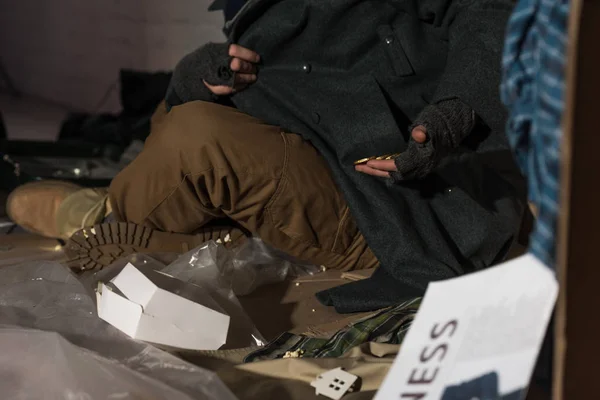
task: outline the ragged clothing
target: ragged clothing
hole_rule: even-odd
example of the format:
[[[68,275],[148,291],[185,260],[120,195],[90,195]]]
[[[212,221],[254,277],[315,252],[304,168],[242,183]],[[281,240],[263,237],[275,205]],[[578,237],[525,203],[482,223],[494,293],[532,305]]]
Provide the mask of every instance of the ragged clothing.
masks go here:
[[[565,105],[565,79],[567,28],[570,1],[566,0],[521,0],[517,5],[509,22],[503,58],[503,79],[501,89],[502,99],[510,112],[507,134],[521,169],[527,177],[529,198],[538,208],[538,217],[530,241],[530,251],[546,264],[553,267],[555,262],[557,222],[560,181],[560,147],[562,135],[561,120]]]
[[[497,96],[500,56],[505,25],[513,4],[508,0],[445,0],[377,2],[373,1],[251,0],[227,26],[228,40],[258,52],[262,61],[257,82],[231,97],[233,104],[243,112],[302,136],[313,144],[327,163],[362,233],[382,266],[372,278],[321,293],[318,298],[341,313],[374,310],[422,295],[428,283],[488,267],[504,257],[514,238],[523,208],[525,188],[504,134],[505,112]],[[424,179],[394,183],[355,172],[353,161],[372,155],[398,153],[411,149],[410,127],[430,105],[440,110],[439,104],[456,99],[472,109],[480,122]],[[298,236],[311,234],[297,231]]]

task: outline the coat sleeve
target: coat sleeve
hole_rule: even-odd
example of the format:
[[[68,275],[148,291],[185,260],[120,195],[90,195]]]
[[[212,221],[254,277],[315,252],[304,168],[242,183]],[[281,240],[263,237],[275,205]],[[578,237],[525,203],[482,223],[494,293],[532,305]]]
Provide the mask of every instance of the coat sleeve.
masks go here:
[[[443,157],[459,145],[471,132],[475,126],[475,122],[479,121],[495,131],[504,131],[506,112],[500,100],[499,88],[501,76],[501,56],[506,24],[513,7],[513,2],[509,0],[422,0],[419,4],[419,15],[426,16],[435,15],[434,25],[447,33],[448,51],[445,69],[433,98],[432,104],[424,109],[418,116],[413,125],[424,125],[427,131],[428,141],[424,144],[417,144],[411,138],[407,151],[394,160],[398,171],[391,174],[392,179],[397,182],[423,178],[433,171]]]
[[[506,25],[513,7],[513,2],[509,0],[423,0],[418,3],[420,16],[435,16],[433,24],[446,33],[448,44],[448,55],[445,69],[433,98],[432,104],[424,109],[414,122],[413,126],[422,124],[427,130],[428,141],[424,144],[417,144],[411,138],[407,151],[395,159],[397,171],[390,175],[395,182],[424,178],[432,172],[444,156],[460,144],[462,140],[471,134],[477,120],[498,132],[503,131],[506,118],[506,112],[500,100],[501,57]]]
[[[436,22],[447,31],[448,53],[445,70],[435,93],[433,104],[450,99],[459,99],[472,108],[485,124],[495,131],[504,129],[506,113],[500,99],[499,90],[501,75],[501,56],[507,22],[514,5],[512,0],[436,0]],[[422,1],[423,7],[432,2]]]

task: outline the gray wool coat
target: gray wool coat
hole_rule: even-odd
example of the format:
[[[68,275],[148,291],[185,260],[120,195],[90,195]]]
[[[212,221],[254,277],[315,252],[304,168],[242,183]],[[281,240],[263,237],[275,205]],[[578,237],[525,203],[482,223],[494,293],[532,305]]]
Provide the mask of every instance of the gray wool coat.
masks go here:
[[[504,133],[505,111],[499,100],[500,60],[505,27],[514,3],[509,0],[250,0],[225,29],[229,39],[262,55],[257,83],[230,98],[237,108],[255,117],[301,135],[312,143],[327,161],[361,231],[381,263],[381,267],[371,279],[346,285],[319,294],[320,300],[342,312],[362,311],[375,309],[423,294],[428,282],[452,277],[484,268],[502,260],[515,237],[524,205],[525,185],[513,158]],[[422,114],[424,108],[451,99],[458,99],[472,108],[478,117],[478,125],[456,150],[444,158],[434,172],[422,180],[396,183],[355,172],[353,162],[364,157],[401,152],[407,148],[411,123],[427,117]]]

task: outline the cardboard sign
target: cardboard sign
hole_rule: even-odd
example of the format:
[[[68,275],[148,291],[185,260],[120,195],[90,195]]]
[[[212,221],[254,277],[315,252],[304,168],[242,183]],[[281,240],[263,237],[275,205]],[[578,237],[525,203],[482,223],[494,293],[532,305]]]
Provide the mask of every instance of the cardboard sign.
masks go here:
[[[129,263],[110,283],[113,285],[101,284],[98,293],[97,311],[99,317],[133,338],[169,347],[192,350],[217,350],[225,343],[231,317],[212,308],[217,308],[210,299],[204,298],[203,305],[182,296],[177,292],[191,292],[185,290],[189,284],[155,271],[147,271],[143,273]]]
[[[403,343],[399,355],[374,400],[401,399],[414,400],[511,399],[518,400],[524,398],[558,293],[558,286],[553,272],[531,255],[526,255],[481,272],[449,280],[431,283],[428,288],[419,311]]]

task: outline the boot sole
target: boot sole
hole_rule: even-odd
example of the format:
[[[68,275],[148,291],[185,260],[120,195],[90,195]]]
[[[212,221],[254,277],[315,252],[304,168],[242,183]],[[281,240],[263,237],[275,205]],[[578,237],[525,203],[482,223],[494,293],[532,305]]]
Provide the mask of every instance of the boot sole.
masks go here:
[[[118,222],[100,224],[76,232],[67,242],[65,246],[65,252],[67,256],[67,265],[72,269],[80,271],[97,271],[111,264],[120,258],[135,253],[163,252],[174,253],[184,253],[204,243],[204,238],[200,235],[191,235],[163,232],[132,223]]]

